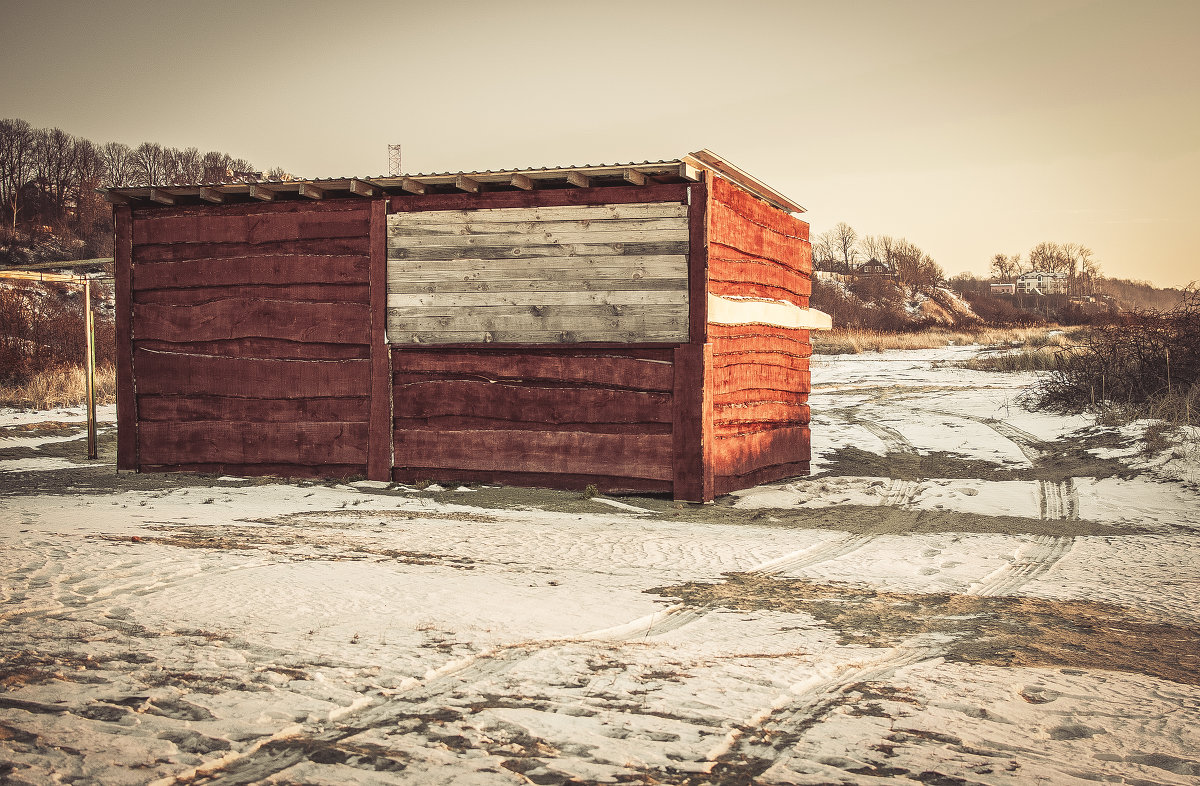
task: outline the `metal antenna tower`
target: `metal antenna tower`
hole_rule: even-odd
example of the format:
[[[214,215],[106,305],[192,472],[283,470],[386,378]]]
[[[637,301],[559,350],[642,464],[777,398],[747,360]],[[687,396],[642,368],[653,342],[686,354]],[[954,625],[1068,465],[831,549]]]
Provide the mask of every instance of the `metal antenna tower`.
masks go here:
[[[402,174],[401,155],[401,144],[388,144],[389,175],[394,177]]]

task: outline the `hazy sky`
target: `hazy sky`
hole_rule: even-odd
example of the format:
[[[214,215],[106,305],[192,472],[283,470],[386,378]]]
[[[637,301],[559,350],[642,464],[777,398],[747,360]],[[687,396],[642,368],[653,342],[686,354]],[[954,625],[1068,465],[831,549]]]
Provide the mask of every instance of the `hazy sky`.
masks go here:
[[[902,235],[926,249],[949,272],[985,272],[992,253],[1025,252],[1038,241],[1080,242],[1093,248],[1106,274],[1180,286],[1200,277],[1197,228],[1200,211],[1200,0],[1131,3],[1099,0],[848,2],[670,2],[610,0],[539,2],[51,2],[0,0],[0,114],[90,138],[219,150],[308,177],[386,174],[388,143],[403,143],[406,172],[429,172],[670,159],[707,146],[802,203],[816,233],[844,219],[862,233]]]

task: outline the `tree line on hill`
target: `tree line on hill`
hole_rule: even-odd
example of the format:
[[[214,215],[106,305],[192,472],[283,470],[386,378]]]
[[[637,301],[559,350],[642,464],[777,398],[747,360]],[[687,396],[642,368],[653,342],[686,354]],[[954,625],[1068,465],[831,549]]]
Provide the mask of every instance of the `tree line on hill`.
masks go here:
[[[56,128],[35,128],[22,119],[0,119],[0,262],[35,261],[39,258],[57,259],[75,256],[110,256],[112,235],[111,212],[97,188],[254,181],[264,179],[289,179],[289,174],[277,167],[264,173],[255,169],[249,161],[218,151],[201,152],[195,147],[181,149],[146,141],[134,147],[118,142],[96,143]]]

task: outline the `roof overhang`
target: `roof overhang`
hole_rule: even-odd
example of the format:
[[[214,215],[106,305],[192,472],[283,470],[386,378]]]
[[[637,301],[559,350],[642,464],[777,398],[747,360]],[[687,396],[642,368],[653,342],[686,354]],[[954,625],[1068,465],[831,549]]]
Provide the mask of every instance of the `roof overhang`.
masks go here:
[[[705,169],[736,183],[763,200],[787,212],[804,212],[802,206],[710,151],[701,150],[676,160],[630,164],[598,165],[367,177],[244,182],[233,183],[109,188],[98,191],[112,204],[174,205],[184,203],[213,203],[340,198],[370,198],[393,195],[417,195],[441,193],[469,193],[560,188],[601,187],[696,182],[702,179]]]

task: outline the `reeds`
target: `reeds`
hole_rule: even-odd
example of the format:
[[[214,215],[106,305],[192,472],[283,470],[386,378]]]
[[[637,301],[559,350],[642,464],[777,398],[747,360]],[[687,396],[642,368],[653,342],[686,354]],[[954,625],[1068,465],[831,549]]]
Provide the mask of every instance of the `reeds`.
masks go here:
[[[83,366],[61,366],[33,373],[24,383],[0,387],[0,405],[38,410],[81,405],[86,403],[86,376]],[[95,373],[96,397],[97,404],[109,404],[115,400],[115,366],[108,364],[97,368]]]

